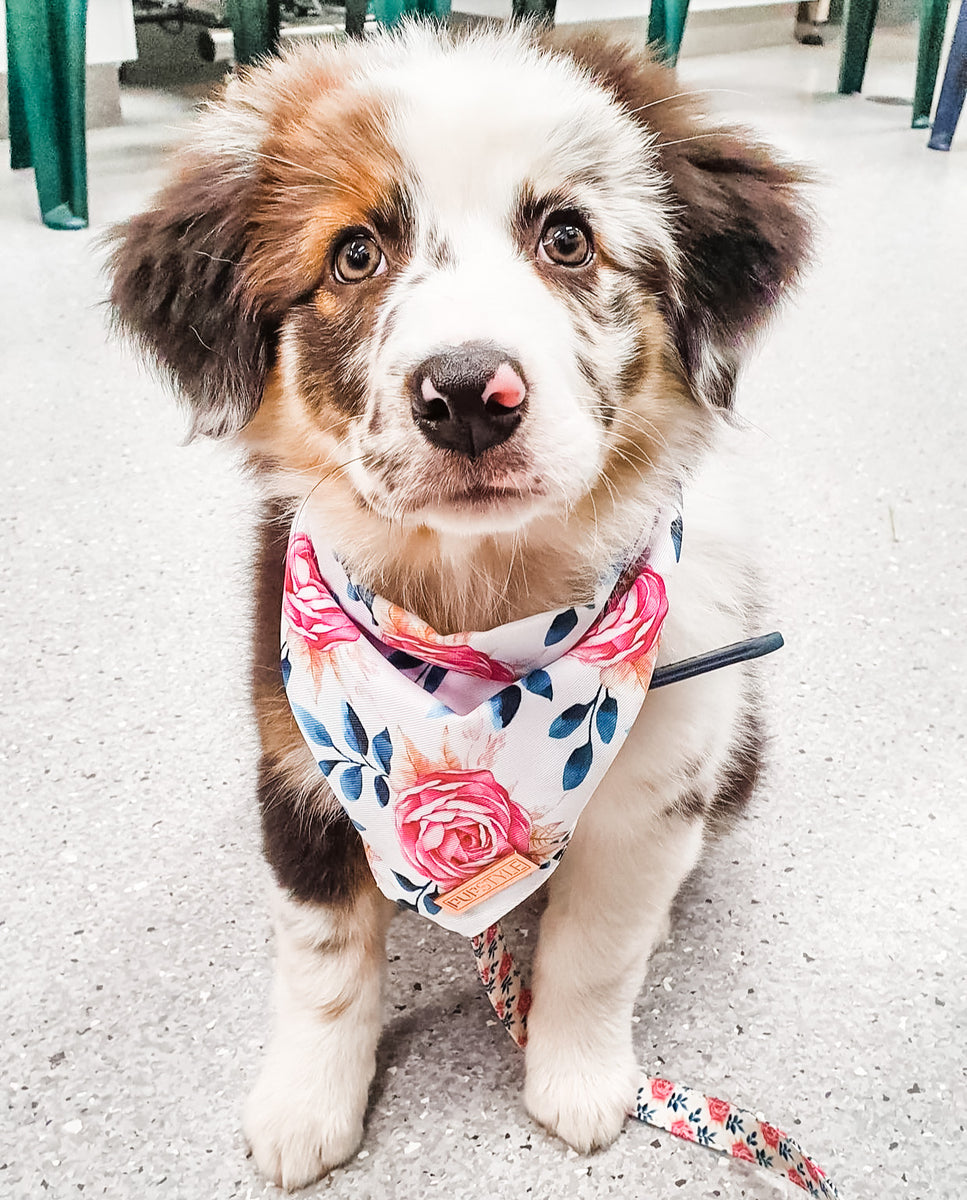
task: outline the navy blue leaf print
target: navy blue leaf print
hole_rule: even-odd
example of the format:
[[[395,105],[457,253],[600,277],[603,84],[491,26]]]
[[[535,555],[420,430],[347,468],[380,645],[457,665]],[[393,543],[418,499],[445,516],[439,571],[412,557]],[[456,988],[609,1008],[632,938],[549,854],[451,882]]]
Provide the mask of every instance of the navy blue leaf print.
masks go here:
[[[563,774],[563,787],[565,791],[578,787],[585,780],[593,760],[593,751],[590,741],[573,751],[566,762]]]
[[[393,875],[400,887],[409,892],[416,892],[420,890],[421,885],[416,884],[404,876],[394,871]]]
[[[544,639],[544,646],[551,646],[563,640],[577,625],[578,617],[575,609],[571,608],[560,612],[554,619]]]
[[[389,772],[393,750],[392,744],[388,729],[384,728],[381,732],[377,733],[372,740],[372,749],[374,757],[383,772]]]
[[[371,589],[359,584],[355,584],[351,581],[347,581],[347,596],[354,601],[362,602],[371,612],[375,595]]]
[[[423,665],[420,659],[399,650],[394,650],[388,657],[388,661],[399,669],[404,670],[412,669]]]
[[[441,911],[441,906],[435,903],[429,894],[425,893],[422,898],[425,909],[429,914],[434,915]]]
[[[447,668],[436,665],[430,667],[422,681],[422,685],[425,691],[431,694],[437,690],[446,676],[447,672]]]
[[[360,823],[354,820],[351,820],[351,823],[355,829],[359,832],[365,832],[367,828]]]
[[[539,695],[549,700],[553,700],[553,691],[551,679],[548,673],[541,669],[535,669],[523,677],[520,682],[526,690],[534,694]]]
[[[489,701],[493,714],[495,728],[504,728],[512,721],[520,706],[522,694],[520,687],[511,684],[500,692]]]
[[[683,523],[681,515],[675,517],[670,527],[670,531],[675,551],[676,562],[680,562],[683,536]]]
[[[314,742],[322,746],[333,747],[334,743],[323,724],[311,713],[294,702],[290,702],[292,710],[302,728]]]
[[[369,743],[368,738],[364,728],[357,714],[348,702],[343,702],[343,712],[344,726],[347,742],[351,750],[363,755],[367,754]]]
[[[575,704],[566,709],[551,725],[549,731],[549,736],[556,739],[567,738],[581,724],[593,705],[593,701],[586,704]]]
[[[328,777],[333,769],[343,760],[322,760],[318,764],[323,773]]]
[[[291,672],[291,664],[287,653],[281,658],[281,669],[283,684],[284,688],[288,686],[289,679]]]
[[[386,807],[389,801],[390,796],[389,787],[385,776],[381,775],[375,778],[374,787],[378,804],[382,807]]]
[[[358,800],[362,792],[362,768],[357,765],[351,765],[342,772],[339,783],[345,799],[353,801]]]
[[[603,743],[609,744],[613,738],[616,730],[617,714],[617,701],[609,695],[602,701],[595,718],[598,733]]]

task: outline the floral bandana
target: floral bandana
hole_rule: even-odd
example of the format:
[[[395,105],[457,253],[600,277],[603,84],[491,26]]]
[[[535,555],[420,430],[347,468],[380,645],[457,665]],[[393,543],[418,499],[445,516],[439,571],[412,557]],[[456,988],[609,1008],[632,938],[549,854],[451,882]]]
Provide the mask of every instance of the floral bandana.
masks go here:
[[[352,580],[335,552],[310,525],[305,505],[294,520],[287,552],[282,622],[282,672],[291,708],[308,745],[362,839],[377,885],[387,897],[451,930],[471,937],[492,924],[537,889],[557,866],[582,810],[616,756],[643,703],[655,663],[661,626],[667,611],[663,575],[678,561],[682,520],[677,508],[662,509],[648,538],[601,581],[591,603],[533,616],[485,631],[445,635]]]

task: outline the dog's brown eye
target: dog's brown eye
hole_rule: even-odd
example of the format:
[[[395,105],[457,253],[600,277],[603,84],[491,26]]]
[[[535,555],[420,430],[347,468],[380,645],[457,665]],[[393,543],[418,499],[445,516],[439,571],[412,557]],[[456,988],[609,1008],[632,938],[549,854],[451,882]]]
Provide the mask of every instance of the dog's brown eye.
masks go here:
[[[589,229],[575,217],[554,217],[546,225],[540,239],[539,255],[548,261],[568,267],[578,267],[586,265],[592,257],[593,247]]]
[[[354,232],[348,236],[337,246],[334,257],[334,273],[338,281],[344,283],[357,283],[382,273],[386,268],[385,259],[379,246],[372,236],[363,232]]]

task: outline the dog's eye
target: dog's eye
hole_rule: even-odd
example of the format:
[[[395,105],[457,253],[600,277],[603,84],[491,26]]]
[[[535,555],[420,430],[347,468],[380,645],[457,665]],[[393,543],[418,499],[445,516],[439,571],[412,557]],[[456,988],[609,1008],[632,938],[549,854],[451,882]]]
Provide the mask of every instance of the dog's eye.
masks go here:
[[[386,261],[378,244],[370,234],[357,231],[346,236],[336,247],[333,262],[334,275],[340,283],[357,283],[382,273],[386,270]]]
[[[557,214],[548,220],[541,235],[538,253],[539,257],[556,264],[569,267],[578,267],[586,265],[593,255],[593,243],[589,229],[577,216]]]

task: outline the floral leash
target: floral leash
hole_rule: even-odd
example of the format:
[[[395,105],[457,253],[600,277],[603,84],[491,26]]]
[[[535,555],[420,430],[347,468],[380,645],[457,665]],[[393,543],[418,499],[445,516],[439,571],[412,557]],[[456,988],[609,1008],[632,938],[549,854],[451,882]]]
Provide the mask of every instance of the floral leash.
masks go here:
[[[686,1140],[754,1164],[779,1175],[813,1196],[839,1200],[838,1190],[791,1136],[757,1117],[751,1111],[661,1078],[642,1075],[634,1108],[629,1114],[635,1119]],[[531,992],[509,949],[500,923],[471,938],[478,973],[498,1018],[518,1046],[524,1048],[527,1040],[526,1019],[531,1006]]]

